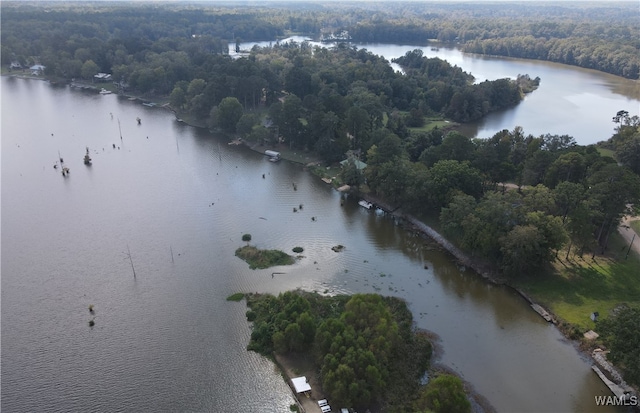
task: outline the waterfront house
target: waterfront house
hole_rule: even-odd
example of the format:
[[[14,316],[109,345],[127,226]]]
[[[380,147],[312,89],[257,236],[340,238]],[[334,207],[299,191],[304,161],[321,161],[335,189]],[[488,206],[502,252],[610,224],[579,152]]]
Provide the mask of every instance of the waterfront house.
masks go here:
[[[93,76],[95,82],[107,82],[112,80],[112,76],[111,74],[103,73],[99,73]]]
[[[34,65],[29,68],[31,70],[31,74],[35,76],[39,76],[43,74],[46,67],[42,65],[38,64]]]

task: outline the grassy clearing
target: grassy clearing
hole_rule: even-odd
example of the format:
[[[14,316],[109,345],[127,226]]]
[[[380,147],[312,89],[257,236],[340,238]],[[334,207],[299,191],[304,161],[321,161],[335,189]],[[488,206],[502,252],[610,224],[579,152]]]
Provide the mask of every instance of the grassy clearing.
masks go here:
[[[236,250],[235,255],[247,262],[251,269],[262,269],[282,265],[290,265],[294,263],[295,259],[282,251],[276,250],[260,250],[253,246],[244,246]]]
[[[630,225],[637,234],[640,234],[640,220],[630,221]],[[633,241],[636,242],[640,242],[640,239],[637,239]],[[637,236],[636,238],[638,238]]]
[[[193,115],[185,112],[179,112],[175,115],[187,124],[193,126],[200,128],[208,128],[204,120],[199,119]]]
[[[542,275],[534,279],[516,281],[514,284],[526,291],[537,301],[548,308],[563,320],[577,326],[582,331],[595,329],[596,325],[590,318],[591,313],[598,311],[602,317],[606,317],[612,309],[622,303],[635,307],[640,307],[640,257],[632,252],[625,261],[624,256],[626,252],[623,239],[616,234],[612,234],[608,256],[596,256],[593,261],[590,254],[584,254],[582,258],[571,254],[569,260],[565,260],[566,251],[559,254],[562,260],[556,263],[556,272]]]
[[[599,154],[604,157],[610,157],[615,159],[615,153],[613,150],[604,148],[597,146],[596,147],[596,148]]]
[[[409,127],[408,129],[413,132],[428,132],[432,130],[437,127],[441,129],[453,127],[457,125],[455,122],[451,122],[447,121],[442,118],[438,117],[426,117],[425,120],[425,125],[421,127]]]
[[[341,185],[342,183],[340,179],[340,174],[341,170],[342,170],[340,166],[332,166],[326,167],[318,165],[310,167],[310,171],[315,175],[321,178],[327,178],[332,180],[332,184],[337,187]]]

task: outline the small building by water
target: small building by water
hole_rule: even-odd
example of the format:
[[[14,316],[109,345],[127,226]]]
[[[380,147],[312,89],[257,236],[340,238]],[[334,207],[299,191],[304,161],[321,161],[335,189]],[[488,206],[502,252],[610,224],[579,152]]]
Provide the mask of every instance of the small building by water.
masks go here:
[[[269,156],[269,161],[274,162],[276,162],[280,160],[281,159],[281,155],[280,152],[270,150],[266,150],[265,153],[265,155]]]

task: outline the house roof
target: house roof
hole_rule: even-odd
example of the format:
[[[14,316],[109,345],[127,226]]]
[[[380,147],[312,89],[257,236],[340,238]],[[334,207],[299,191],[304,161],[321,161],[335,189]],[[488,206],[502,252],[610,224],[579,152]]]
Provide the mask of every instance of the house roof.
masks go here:
[[[307,391],[311,391],[311,387],[310,386],[307,382],[307,380],[305,376],[300,376],[302,377],[293,378],[291,379],[295,389],[296,393],[302,393]]]
[[[342,166],[346,166],[350,161],[353,161],[354,162],[357,169],[360,170],[361,170],[367,167],[367,164],[357,159],[353,158],[349,158],[340,162],[340,163]]]

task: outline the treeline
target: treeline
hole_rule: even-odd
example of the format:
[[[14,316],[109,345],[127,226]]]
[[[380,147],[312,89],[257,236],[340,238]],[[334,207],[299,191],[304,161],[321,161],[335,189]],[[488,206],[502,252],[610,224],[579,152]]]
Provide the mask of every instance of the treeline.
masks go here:
[[[172,106],[205,121],[225,97],[234,97],[247,109],[275,105],[269,112],[284,139],[295,147],[319,150],[327,160],[337,160],[351,147],[369,147],[370,135],[385,122],[401,135],[407,135],[407,126],[422,126],[426,115],[441,114],[460,122],[476,120],[490,112],[518,103],[526,85],[506,79],[473,84],[473,77],[443,60],[424,58],[418,49],[396,61],[407,69],[407,75],[396,74],[385,59],[342,44],[335,50],[312,48],[308,43],[290,43],[255,49],[249,58],[233,60],[227,56],[228,42],[217,35],[249,33],[238,28],[253,25],[251,36],[273,37],[278,33],[255,31],[266,24],[273,28],[275,23],[267,23],[269,14],[261,8],[254,12],[222,9],[193,10],[189,8],[138,6],[110,6],[103,9],[96,5],[83,9],[61,7],[48,12],[31,6],[8,7],[3,13],[2,60],[24,62],[30,60],[44,64],[46,76],[59,79],[84,79],[90,82],[98,72],[110,73],[119,86],[141,94],[171,95]],[[292,100],[286,105],[278,100],[283,89]],[[358,143],[352,146],[346,138],[348,132]],[[288,24],[304,24],[289,15]],[[296,111],[306,124],[290,117]],[[389,121],[384,117],[395,110],[396,114]],[[274,10],[273,15],[282,20],[282,15]],[[367,116],[369,125],[360,125]],[[353,119],[347,120],[348,110]],[[327,141],[337,142],[328,146]]]
[[[427,133],[412,134],[409,139],[403,140],[390,132],[366,153],[367,168],[362,173],[352,163],[343,171],[343,180],[356,185],[365,181],[372,191],[409,211],[439,214],[444,233],[474,256],[493,262],[508,276],[535,275],[555,259],[560,249],[565,248],[567,257],[572,250],[580,255],[602,253],[607,247],[610,234],[616,230],[623,215],[630,212],[628,206],[640,203],[640,178],[634,171],[640,158],[640,132],[637,126],[622,126],[613,140],[637,148],[620,165],[611,157],[600,155],[595,146],[584,147],[576,145],[572,137],[552,135],[526,136],[520,127],[512,131],[504,130],[485,140],[472,140],[456,132],[445,133],[437,129]],[[517,182],[517,188],[507,189],[500,182]]]
[[[147,52],[161,53],[170,50],[192,50],[198,48],[197,43],[186,40],[197,38],[211,39],[208,48],[215,53],[226,53],[226,43],[241,41],[273,40],[289,33],[301,33],[317,38],[324,34],[348,30],[354,41],[413,44],[421,45],[433,40],[457,44],[467,52],[546,60],[594,69],[637,80],[640,75],[640,42],[637,35],[637,8],[634,3],[596,4],[587,3],[566,5],[539,3],[526,4],[422,3],[332,3],[328,5],[308,3],[268,3],[247,6],[235,5],[145,4],[45,3],[2,2],[1,60],[5,65],[13,61],[30,64],[48,62],[49,66],[58,61],[79,60],[82,65],[89,58],[104,72],[109,72],[119,63],[109,54],[119,42],[127,54],[142,62]],[[64,77],[73,73],[80,78],[77,62],[65,69],[56,69],[56,73]]]
[[[349,30],[353,40],[361,42],[392,42],[408,44],[424,44],[432,40],[460,45],[464,52],[544,60],[589,68],[632,79],[638,79],[640,75],[640,42],[637,35],[637,5],[630,3],[620,3],[613,5],[586,4],[566,6],[555,4],[471,4],[445,4],[418,5],[407,4],[379,9],[371,18],[342,28]]]
[[[157,6],[124,4],[118,5],[83,4],[79,7],[52,3],[47,6],[16,3],[2,4],[1,58],[3,66],[15,62],[27,67],[36,63],[44,65],[47,76],[60,79],[89,78],[98,72],[111,73],[115,80],[129,83],[132,88],[144,92],[152,90],[160,94],[169,94],[177,81],[193,79],[195,67],[200,65],[212,55],[228,54],[228,42],[242,39],[273,39],[283,35],[283,29],[268,21],[259,10],[209,7],[197,8],[168,5]]]
[[[535,37],[530,35],[505,38],[477,39],[466,43],[461,47],[464,52],[544,60],[593,69],[632,79],[638,79],[640,68],[639,47],[621,42],[610,42],[605,40],[586,37],[571,37],[562,39],[554,38],[548,39]]]
[[[69,39],[93,39],[100,42],[106,42],[113,39],[120,39],[126,43],[132,53],[138,52],[152,43],[164,39],[176,39],[203,36],[208,36],[233,41],[237,38],[252,40],[271,40],[283,35],[282,23],[271,23],[262,7],[221,7],[204,5],[197,7],[174,4],[155,5],[126,3],[118,4],[81,3],[67,4],[26,4],[18,2],[5,2],[2,7],[2,44],[12,52],[27,56],[37,56],[47,49],[63,47]]]
[[[612,119],[616,126],[615,134],[607,141],[600,144],[601,147],[613,150],[616,158],[621,164],[626,166],[640,176],[640,135],[639,131],[640,125],[640,117],[637,115],[630,115],[629,112],[623,110],[618,112]]]
[[[315,361],[323,391],[332,404],[364,409],[374,407],[381,411],[399,411],[470,412],[470,406],[459,379],[449,376],[433,381],[426,387],[419,382],[429,366],[432,346],[424,333],[414,330],[412,316],[403,300],[372,294],[358,294],[350,296],[323,297],[317,294],[297,291],[284,293],[277,296],[252,294],[247,296],[247,319],[253,323],[251,338],[248,348],[264,355],[298,353],[306,354]]]

